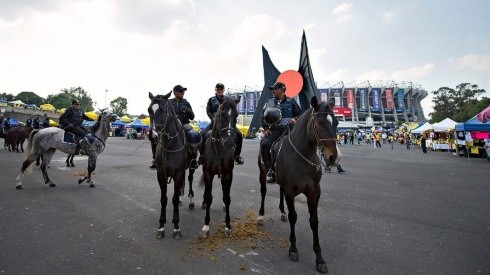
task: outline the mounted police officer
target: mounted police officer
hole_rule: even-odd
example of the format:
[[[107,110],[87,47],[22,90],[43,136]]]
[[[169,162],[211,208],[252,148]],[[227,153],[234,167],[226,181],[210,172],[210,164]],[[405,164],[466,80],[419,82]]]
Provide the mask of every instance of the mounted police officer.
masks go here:
[[[224,84],[218,82],[215,87],[215,96],[208,99],[206,110],[208,116],[211,122],[205,129],[201,131],[202,140],[204,145],[206,135],[212,128],[213,124],[212,123],[217,111],[219,106],[226,99],[230,99],[226,96],[224,96]],[[235,127],[236,136],[235,161],[236,165],[242,165],[244,162],[243,158],[240,156],[241,154],[243,139],[241,132]],[[203,160],[203,154],[204,146],[201,146],[201,154],[199,159],[200,165]]]
[[[198,168],[198,164],[196,160],[197,156],[197,152],[201,143],[201,137],[199,133],[193,129],[189,121],[194,119],[195,115],[190,104],[187,100],[183,98],[184,94],[187,89],[180,85],[176,85],[173,89],[174,98],[168,100],[170,104],[171,104],[177,115],[177,117],[181,123],[186,134],[187,141],[189,142],[191,150],[191,157],[190,168],[194,169]]]
[[[29,117],[26,121],[26,125],[24,126],[31,127],[32,127],[33,122],[31,118]]]
[[[3,121],[2,124],[3,133],[5,134],[11,129],[10,118],[8,115]]]
[[[287,129],[292,127],[296,122],[297,118],[302,114],[302,110],[295,100],[290,98],[285,95],[286,87],[284,83],[280,82],[276,82],[274,85],[269,87],[273,94],[273,98],[268,101],[264,107],[262,118],[262,126],[264,130],[263,135],[264,137],[261,141],[261,153],[264,164],[268,170],[266,179],[267,183],[275,183],[276,181],[274,166],[274,159],[271,154],[271,149],[275,141],[279,139]]]
[[[75,135],[75,140],[77,144],[77,149],[75,154],[79,154],[79,149],[81,149],[81,144],[85,141],[91,143],[96,139],[92,134],[87,132],[82,126],[83,120],[93,121],[94,120],[87,116],[80,109],[80,102],[76,99],[72,101],[72,106],[65,111],[60,117],[59,119],[62,129]],[[45,121],[48,120],[47,116]],[[48,126],[49,128],[49,121]]]

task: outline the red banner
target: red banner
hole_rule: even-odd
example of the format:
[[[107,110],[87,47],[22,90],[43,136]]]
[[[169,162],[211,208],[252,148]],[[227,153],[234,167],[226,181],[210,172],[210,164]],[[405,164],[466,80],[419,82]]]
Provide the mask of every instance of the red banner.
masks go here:
[[[352,110],[350,108],[338,107],[334,107],[334,114],[338,115],[342,115],[346,117],[351,117],[352,115]]]
[[[345,90],[347,102],[348,109],[349,108],[353,109],[354,107],[354,89],[350,88],[345,89]]]
[[[394,109],[393,92],[394,91],[390,88],[386,88],[385,90],[386,104],[386,109],[390,110]]]

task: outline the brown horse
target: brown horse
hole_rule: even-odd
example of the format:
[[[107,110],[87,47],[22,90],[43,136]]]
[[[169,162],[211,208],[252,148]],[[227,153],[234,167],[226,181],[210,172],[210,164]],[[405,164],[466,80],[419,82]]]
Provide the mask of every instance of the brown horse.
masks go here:
[[[160,95],[155,96],[151,93],[148,94],[151,101],[148,111],[150,115],[150,130],[154,131],[157,136],[158,143],[155,152],[155,163],[157,171],[157,177],[161,193],[161,210],[159,222],[160,224],[157,235],[158,239],[164,238],[165,233],[167,196],[167,187],[172,178],[174,182],[174,194],[172,198],[173,210],[173,216],[172,223],[174,224],[173,239],[179,239],[182,237],[179,225],[179,196],[185,183],[186,170],[189,169],[189,182],[190,188],[192,191],[192,181],[194,170],[189,168],[191,157],[189,148],[183,128],[172,105],[168,102],[171,92],[164,96]],[[192,203],[193,192],[190,191],[189,195]],[[188,207],[193,209],[194,203]]]
[[[289,257],[291,261],[298,261],[298,251],[296,246],[295,225],[297,218],[294,203],[295,197],[302,193],[306,196],[310,217],[309,221],[313,236],[313,249],[316,255],[316,269],[323,274],[328,272],[325,261],[322,257],[318,233],[318,216],[317,209],[321,193],[320,184],[322,173],[321,161],[316,151],[319,147],[328,165],[336,164],[338,155],[335,135],[338,122],[335,118],[333,111],[333,103],[319,103],[315,96],[311,100],[311,108],[302,114],[291,131],[289,132],[273,146],[273,153],[276,159],[276,166],[277,184],[281,186],[281,191],[284,195],[288,209],[288,215],[290,226],[290,240]],[[261,217],[264,212],[263,208],[265,196],[266,184],[265,175],[267,171],[263,163],[259,162],[262,200],[260,212]]]
[[[211,133],[206,139],[204,146],[203,167],[203,176],[201,177],[200,184],[205,186],[204,195],[204,203],[206,210],[205,224],[200,235],[203,237],[209,236],[210,208],[213,199],[212,192],[212,184],[215,174],[221,179],[221,183],[223,194],[223,201],[226,213],[225,220],[225,237],[231,237],[232,233],[229,211],[231,201],[230,194],[233,177],[234,162],[235,156],[235,144],[236,134],[235,130],[238,114],[236,107],[241,98],[236,99],[225,99],[219,107],[215,116]]]
[[[19,145],[20,145],[22,153],[23,151],[24,153],[23,144],[33,130],[33,128],[32,127],[24,126],[17,126],[12,128],[7,132],[5,140],[6,144],[8,147],[9,151],[17,151],[18,154],[19,152]]]

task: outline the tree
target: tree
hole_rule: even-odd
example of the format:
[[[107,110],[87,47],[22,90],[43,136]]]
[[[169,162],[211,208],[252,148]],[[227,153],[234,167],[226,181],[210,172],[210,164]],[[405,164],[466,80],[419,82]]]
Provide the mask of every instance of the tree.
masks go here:
[[[484,89],[479,89],[477,85],[468,83],[461,83],[454,89],[446,87],[442,87],[431,93],[435,96],[432,101],[434,104],[434,112],[430,114],[432,123],[440,121],[448,117],[456,121],[465,121],[476,115],[478,106],[480,106],[485,99],[478,100],[478,96],[486,92]]]
[[[73,87],[69,89],[62,89],[60,93],[55,95],[49,95],[46,100],[51,104],[57,109],[68,108],[71,104],[72,100],[76,99],[80,102],[81,110],[88,112],[94,110],[93,106],[93,102],[90,96],[83,88],[79,87]]]
[[[119,116],[122,116],[126,114],[127,112],[127,99],[122,97],[118,97],[110,102],[110,107],[112,108],[113,112]]]
[[[13,94],[1,93],[0,96],[0,98],[3,98],[8,101],[12,101],[14,100],[14,96]]]
[[[46,101],[45,99],[39,96],[33,92],[25,91],[23,91],[15,96],[14,99],[15,100],[20,100],[27,104],[34,104],[38,106]]]

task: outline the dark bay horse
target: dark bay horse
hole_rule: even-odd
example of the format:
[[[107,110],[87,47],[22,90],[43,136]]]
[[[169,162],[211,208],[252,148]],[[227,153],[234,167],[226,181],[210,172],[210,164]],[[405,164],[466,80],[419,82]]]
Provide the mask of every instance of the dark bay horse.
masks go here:
[[[190,151],[190,145],[187,141],[183,128],[172,105],[168,102],[171,92],[164,96],[160,95],[155,96],[151,93],[148,94],[151,101],[148,111],[150,115],[150,129],[156,137],[158,142],[155,152],[155,163],[157,171],[157,177],[161,193],[161,210],[157,238],[160,239],[164,237],[165,233],[167,197],[167,187],[172,178],[174,182],[174,193],[172,198],[173,212],[172,224],[174,224],[173,239],[179,239],[182,237],[179,225],[179,196],[184,188],[186,171],[189,168],[189,183],[190,188],[189,195],[190,201],[189,208],[193,210],[194,204],[192,201],[194,194],[192,190],[192,182],[195,169],[190,169],[189,166],[191,158]]]
[[[7,145],[9,150],[16,151],[19,153],[19,145],[21,150],[23,152],[24,152],[23,145],[25,141],[29,136],[33,129],[32,127],[24,126],[18,126],[11,128],[7,133],[5,139]]]
[[[229,211],[231,201],[230,194],[233,177],[235,143],[236,136],[235,128],[237,121],[238,114],[236,106],[240,100],[240,96],[238,99],[225,99],[219,107],[213,121],[212,133],[206,139],[204,146],[203,167],[203,176],[201,177],[200,184],[205,186],[204,195],[204,203],[206,210],[205,224],[200,235],[203,237],[209,236],[210,208],[213,199],[212,192],[212,184],[215,174],[221,179],[221,183],[223,194],[223,201],[226,213],[225,220],[225,237],[231,237],[232,233]]]
[[[32,171],[31,164],[42,156],[42,161],[41,168],[45,182],[51,187],[57,186],[49,178],[47,171],[48,166],[54,153],[58,150],[68,154],[74,154],[76,150],[76,144],[72,143],[66,143],[63,141],[65,131],[59,128],[54,127],[51,127],[31,132],[26,151],[27,158],[24,162],[20,171],[16,179],[16,189],[22,189],[21,177],[27,168],[30,173]],[[79,184],[87,180],[90,187],[96,187],[91,179],[91,173],[95,170],[98,155],[105,150],[105,142],[108,137],[110,129],[110,122],[115,121],[117,117],[108,110],[102,110],[97,122],[90,128],[96,139],[91,143],[86,143],[82,148],[82,152],[88,156],[88,174],[78,181]]]
[[[296,245],[295,226],[297,219],[294,202],[295,197],[302,193],[306,196],[310,216],[309,221],[313,236],[313,249],[316,255],[316,269],[323,274],[328,272],[325,261],[322,257],[318,233],[318,216],[317,209],[321,193],[320,184],[322,173],[321,161],[317,153],[317,148],[321,150],[327,164],[332,165],[338,161],[338,154],[336,140],[336,130],[338,123],[334,116],[333,109],[333,102],[320,104],[314,96],[311,100],[311,108],[302,114],[292,129],[272,147],[276,158],[276,167],[277,183],[284,194],[289,213],[288,214],[290,226],[290,240],[289,257],[291,261],[298,261],[298,251]],[[266,170],[263,163],[259,163],[262,200],[260,214],[264,213],[263,207],[265,196],[265,178]]]

